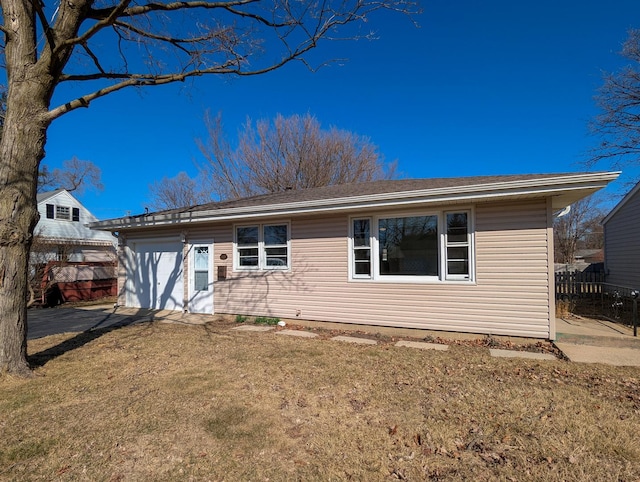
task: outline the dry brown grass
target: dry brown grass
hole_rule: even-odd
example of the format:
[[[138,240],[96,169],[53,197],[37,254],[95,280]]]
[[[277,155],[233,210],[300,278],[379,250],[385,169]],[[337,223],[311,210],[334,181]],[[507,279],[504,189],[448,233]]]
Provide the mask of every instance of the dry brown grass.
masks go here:
[[[640,480],[640,382],[637,369],[543,361],[491,358],[486,348],[457,345],[445,352],[397,348],[391,345],[359,346],[320,339],[308,340],[266,333],[229,332],[230,325],[224,323],[193,327],[151,323],[90,335],[62,335],[31,341],[28,349],[39,366],[33,379],[0,378],[0,480],[82,480],[115,481],[164,480],[262,481],[301,480]]]

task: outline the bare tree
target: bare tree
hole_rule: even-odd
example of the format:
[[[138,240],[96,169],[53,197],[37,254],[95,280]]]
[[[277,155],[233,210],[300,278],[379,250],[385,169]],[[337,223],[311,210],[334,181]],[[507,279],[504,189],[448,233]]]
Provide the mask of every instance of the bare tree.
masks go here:
[[[231,75],[259,75],[281,67],[294,60],[304,61],[306,54],[324,40],[358,36],[357,29],[373,11],[387,9],[410,13],[416,9],[412,0],[328,0],[324,2],[271,0],[187,0],[176,2],[168,0],[79,0],[46,3],[40,1],[0,0],[2,11],[2,48],[7,77],[7,107],[0,146],[0,372],[30,374],[26,353],[27,312],[26,307],[28,256],[34,228],[38,220],[36,197],[39,164],[43,158],[47,131],[52,121],[74,110],[88,107],[93,101],[126,88],[164,85],[208,74]],[[58,86],[75,82],[75,88],[64,90],[74,97],[64,98]],[[68,132],[69,141],[84,132]]]
[[[333,127],[323,129],[315,117],[308,114],[286,117],[279,115],[272,121],[262,119],[254,124],[248,119],[239,137],[237,149],[232,149],[224,135],[221,115],[205,117],[209,137],[206,143],[198,139],[197,143],[206,161],[201,166],[202,174],[211,184],[211,191],[217,196],[224,199],[294,189],[300,189],[374,180],[393,177],[396,165],[385,163],[376,146],[367,138]]]
[[[164,210],[206,203],[212,200],[210,195],[204,191],[200,180],[189,177],[186,172],[181,172],[172,178],[165,177],[161,180],[149,185],[149,195],[150,203],[149,207],[154,210]]]
[[[70,192],[74,191],[78,194],[82,194],[88,189],[97,191],[101,191],[104,187],[101,181],[101,169],[92,162],[78,159],[75,155],[71,159],[63,161],[63,167],[50,171],[46,165],[42,165],[39,171],[38,188],[38,192],[43,192],[56,189],[65,189]]]
[[[597,104],[601,111],[590,125],[592,132],[602,139],[599,145],[589,153],[587,164],[592,166],[604,159],[611,159],[614,168],[621,168],[627,165],[640,163],[640,30],[631,30],[620,54],[631,62],[616,73],[606,75],[604,81],[596,97]]]
[[[569,212],[556,218],[554,224],[554,257],[556,263],[573,264],[577,249],[599,249],[603,247],[603,232],[601,224],[604,214],[598,203],[597,197],[589,196],[571,205]]]

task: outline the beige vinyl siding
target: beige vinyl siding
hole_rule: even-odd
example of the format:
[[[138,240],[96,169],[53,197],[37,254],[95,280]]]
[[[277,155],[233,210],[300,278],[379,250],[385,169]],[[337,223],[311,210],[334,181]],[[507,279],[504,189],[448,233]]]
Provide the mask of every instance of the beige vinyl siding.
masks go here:
[[[232,272],[232,227],[221,228],[215,244],[216,264],[222,263],[219,254],[227,252],[228,280],[214,283],[216,312],[274,316],[322,321],[524,336],[547,338],[550,330],[548,214],[546,199],[532,203],[480,204],[475,207],[475,246],[476,274],[474,283],[463,282],[396,283],[388,281],[348,280],[348,249],[349,216],[291,218],[291,270],[287,272]]]
[[[634,289],[640,289],[640,191],[636,191],[633,195],[606,223],[604,227],[605,247],[605,257],[606,281],[611,284]]]

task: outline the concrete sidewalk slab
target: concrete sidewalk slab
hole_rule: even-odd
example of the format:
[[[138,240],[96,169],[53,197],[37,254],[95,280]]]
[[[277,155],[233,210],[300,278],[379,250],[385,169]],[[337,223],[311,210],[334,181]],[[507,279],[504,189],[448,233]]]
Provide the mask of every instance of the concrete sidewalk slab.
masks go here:
[[[307,338],[314,338],[318,336],[316,333],[300,330],[282,330],[275,333],[278,335],[283,335],[300,337]]]
[[[449,349],[449,345],[423,342],[418,342],[412,341],[402,340],[395,343],[395,346],[400,347],[407,347],[426,350],[432,350],[445,351]]]
[[[576,316],[571,316],[557,320],[557,335],[554,344],[571,362],[592,363],[600,363],[619,366],[640,366],[640,339],[633,336],[633,331],[631,327],[605,320],[598,320]]]
[[[540,360],[555,360],[557,359],[554,355],[546,353],[531,352],[511,350],[497,349],[490,349],[490,355],[494,357],[509,358],[520,358]]]
[[[592,363],[599,363],[618,366],[640,366],[640,349],[624,347],[596,346],[591,345],[556,342],[555,344],[571,362]]]
[[[556,318],[556,324],[557,340],[567,336],[578,336],[609,337],[623,339],[632,337],[633,331],[631,327],[618,323],[605,320],[586,318],[574,315],[563,318]]]
[[[236,331],[262,332],[271,331],[275,328],[271,326],[253,325],[241,325],[230,329]]]
[[[351,343],[358,344],[376,345],[377,341],[369,339],[356,337],[344,336],[337,336],[330,338],[331,340]]]

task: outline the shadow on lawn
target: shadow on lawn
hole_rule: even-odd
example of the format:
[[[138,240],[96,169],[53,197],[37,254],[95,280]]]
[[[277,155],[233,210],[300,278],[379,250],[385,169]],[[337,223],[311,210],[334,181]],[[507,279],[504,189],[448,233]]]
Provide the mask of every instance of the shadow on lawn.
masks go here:
[[[102,327],[101,326],[106,324],[116,312],[107,314],[107,315],[85,331],[77,333],[75,336],[45,350],[28,356],[28,362],[32,368],[38,368],[43,366],[50,361],[68,352],[79,348],[93,341],[106,334],[111,332],[133,324],[149,323],[153,322],[153,318],[143,317],[143,312],[139,315],[133,315],[109,325]]]

